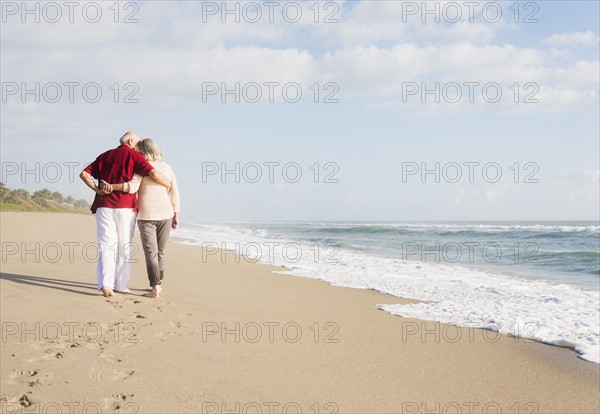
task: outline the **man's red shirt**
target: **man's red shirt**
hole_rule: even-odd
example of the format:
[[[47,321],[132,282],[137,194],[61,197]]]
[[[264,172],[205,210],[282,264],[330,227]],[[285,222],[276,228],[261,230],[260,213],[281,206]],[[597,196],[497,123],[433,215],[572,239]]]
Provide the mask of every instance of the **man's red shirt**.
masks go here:
[[[87,172],[96,179],[101,179],[109,183],[124,183],[132,180],[134,173],[145,177],[150,171],[154,169],[140,153],[124,144],[118,147],[102,154],[93,162],[83,170]],[[97,194],[91,207],[94,214],[99,207],[114,208],[133,208],[136,213],[138,211],[137,196],[138,195],[115,191],[110,194],[102,196]]]

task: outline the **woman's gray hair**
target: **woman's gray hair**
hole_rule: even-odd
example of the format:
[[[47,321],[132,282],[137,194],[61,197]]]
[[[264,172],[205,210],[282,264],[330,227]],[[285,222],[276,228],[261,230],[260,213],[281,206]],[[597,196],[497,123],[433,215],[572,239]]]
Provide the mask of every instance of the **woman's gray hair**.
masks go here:
[[[140,141],[138,147],[138,151],[149,161],[157,161],[164,157],[164,152],[162,151],[151,137],[147,137]]]

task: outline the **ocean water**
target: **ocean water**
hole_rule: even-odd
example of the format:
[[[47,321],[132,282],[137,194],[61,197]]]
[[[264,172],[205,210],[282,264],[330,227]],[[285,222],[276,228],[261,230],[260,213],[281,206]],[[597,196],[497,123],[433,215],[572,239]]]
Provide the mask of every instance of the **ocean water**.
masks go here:
[[[425,301],[409,305],[379,305],[380,309],[396,315],[473,327],[479,327],[573,349],[585,360],[600,363],[600,226],[598,222],[567,222],[267,222],[215,224],[185,224],[172,235],[185,239],[185,243],[204,245],[207,255],[232,256],[232,250],[242,255],[240,260],[264,262],[285,267],[285,274],[320,279],[335,285],[376,290],[387,294]]]

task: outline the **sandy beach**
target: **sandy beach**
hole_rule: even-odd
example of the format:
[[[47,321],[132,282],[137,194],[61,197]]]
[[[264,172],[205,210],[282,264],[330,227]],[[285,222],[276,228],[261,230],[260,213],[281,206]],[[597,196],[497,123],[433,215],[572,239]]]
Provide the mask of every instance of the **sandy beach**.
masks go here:
[[[372,291],[331,286],[316,280],[273,273],[275,267],[235,260],[235,256],[205,255],[200,247],[169,243],[163,296],[157,300],[141,297],[149,287],[137,233],[132,253],[133,271],[129,286],[134,293],[105,298],[96,290],[95,261],[95,222],[93,216],[45,213],[1,213],[2,266],[1,271],[1,412],[242,413],[418,413],[423,412],[600,413],[600,365],[579,359],[574,351],[495,333],[394,316],[377,309],[376,305],[412,302]]]

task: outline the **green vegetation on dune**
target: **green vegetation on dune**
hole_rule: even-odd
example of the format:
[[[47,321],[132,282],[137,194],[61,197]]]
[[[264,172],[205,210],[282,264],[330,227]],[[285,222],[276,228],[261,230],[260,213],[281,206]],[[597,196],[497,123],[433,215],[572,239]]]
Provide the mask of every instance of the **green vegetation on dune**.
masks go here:
[[[0,211],[23,212],[29,211],[44,212],[64,212],[90,214],[90,206],[88,202],[84,200],[76,200],[70,196],[65,197],[59,192],[52,192],[46,188],[36,191],[30,195],[28,191],[21,189],[9,189],[5,184],[0,182]]]

